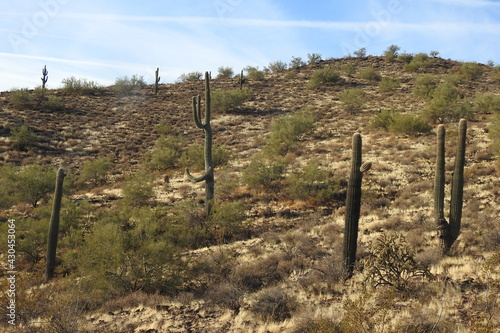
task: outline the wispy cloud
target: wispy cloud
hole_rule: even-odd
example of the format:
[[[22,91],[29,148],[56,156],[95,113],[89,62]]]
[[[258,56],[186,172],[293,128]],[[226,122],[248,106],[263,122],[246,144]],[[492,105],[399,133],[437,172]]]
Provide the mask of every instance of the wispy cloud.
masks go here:
[[[481,7],[485,7],[500,8],[500,4],[499,2],[483,0],[429,0],[429,1],[442,4],[469,7],[474,7],[478,8]]]

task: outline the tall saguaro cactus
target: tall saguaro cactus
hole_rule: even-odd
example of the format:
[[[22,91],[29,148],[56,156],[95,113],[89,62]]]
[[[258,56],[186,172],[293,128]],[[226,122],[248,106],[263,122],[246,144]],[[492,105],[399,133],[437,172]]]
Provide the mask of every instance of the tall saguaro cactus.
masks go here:
[[[452,179],[449,221],[448,223],[444,216],[445,158],[445,129],[443,125],[439,125],[437,129],[437,152],[434,191],[434,206],[435,216],[442,253],[447,253],[457,238],[460,232],[463,201],[464,174],[466,141],[467,121],[462,118],[459,123],[459,130],[457,154],[455,160],[455,165]]]
[[[46,277],[47,281],[53,278],[55,268],[56,254],[57,245],[59,228],[60,212],[62,198],[62,194],[63,190],[62,188],[65,175],[64,171],[61,167],[57,172],[53,206],[52,211],[48,235],[47,257],[46,260]]]
[[[42,83],[42,88],[45,89],[45,85],[48,80],[48,70],[46,68],[46,64],[42,70],[42,75],[41,79]]]
[[[205,163],[205,173],[199,177],[193,177],[187,167],[185,171],[188,177],[193,183],[205,181],[206,196],[207,216],[210,216],[212,209],[214,193],[214,174],[212,158],[212,145],[213,135],[210,123],[211,110],[210,103],[209,73],[205,71],[205,107],[204,122],[202,121],[201,104],[201,99],[199,95],[193,98],[192,102],[194,122],[198,128],[202,129],[205,133],[204,159]]]
[[[159,68],[157,68],[155,72],[155,95],[157,95],[158,91],[158,86],[160,79],[159,72]]]
[[[354,133],[352,140],[352,150],[351,171],[348,183],[345,218],[344,243],[344,247],[343,251],[345,267],[349,276],[351,276],[353,271],[356,257],[358,230],[358,226],[360,214],[361,193],[362,175],[363,177],[362,166],[362,139],[360,133]],[[365,163],[363,169],[367,169],[370,165]]]

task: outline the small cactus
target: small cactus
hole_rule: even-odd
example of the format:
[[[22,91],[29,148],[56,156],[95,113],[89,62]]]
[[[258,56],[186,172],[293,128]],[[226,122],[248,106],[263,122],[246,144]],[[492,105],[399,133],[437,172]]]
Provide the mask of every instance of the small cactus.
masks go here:
[[[160,81],[161,77],[160,79],[159,72],[159,68],[157,68],[157,70],[155,72],[155,95],[157,95],[158,91],[158,85]]]
[[[445,129],[443,125],[439,125],[437,129],[437,149],[436,168],[434,190],[434,206],[435,216],[442,252],[447,254],[460,233],[463,199],[464,173],[467,123],[466,119],[461,119],[459,124],[458,147],[452,181],[449,222],[447,222],[444,215],[445,159]]]
[[[343,251],[345,268],[349,277],[352,276],[356,257],[358,230],[358,226],[360,214],[361,194],[361,188],[363,172],[369,171],[372,163],[362,163],[362,139],[360,133],[353,134],[352,143],[352,152],[351,171],[348,183],[345,218],[344,243],[344,247]]]
[[[52,211],[48,235],[47,257],[46,260],[46,280],[48,281],[53,278],[55,267],[57,246],[59,229],[60,211],[62,198],[62,194],[63,190],[62,188],[65,175],[64,171],[61,167],[57,172],[53,206]]]
[[[42,89],[45,89],[45,86],[48,80],[48,70],[46,68],[46,64],[42,70],[42,79],[41,77],[42,85]]]
[[[206,195],[207,217],[210,216],[212,209],[214,193],[214,174],[212,158],[212,136],[213,138],[212,129],[210,123],[210,114],[211,116],[210,100],[209,73],[205,71],[205,117],[204,122],[202,122],[201,109],[201,100],[200,96],[194,97],[192,101],[194,121],[197,127],[204,130],[205,134],[204,161],[205,159],[205,174],[199,177],[193,177],[187,167],[185,170],[187,177],[193,182],[199,182],[206,181]]]

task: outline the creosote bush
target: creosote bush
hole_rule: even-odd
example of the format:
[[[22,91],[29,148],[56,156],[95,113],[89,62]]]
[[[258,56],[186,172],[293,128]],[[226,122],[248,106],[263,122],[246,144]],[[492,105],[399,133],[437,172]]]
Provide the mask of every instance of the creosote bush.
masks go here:
[[[410,62],[405,64],[403,67],[404,70],[410,72],[416,72],[420,70],[424,70],[432,66],[432,59],[425,53],[419,53],[414,56]]]
[[[247,66],[244,70],[246,71],[247,75],[246,75],[250,80],[259,81],[263,80],[265,76],[263,71],[258,69],[260,68],[259,67]]]
[[[224,67],[222,66],[218,68],[218,73],[217,78],[221,78],[225,77],[226,78],[230,78],[234,76],[234,72],[232,68],[230,67]]]
[[[107,182],[108,173],[111,169],[112,163],[110,158],[106,156],[102,156],[94,159],[88,160],[83,164],[79,180],[80,182],[85,183],[89,182],[94,186],[98,186],[102,185]]]
[[[197,81],[201,80],[203,75],[201,72],[196,71],[194,72],[184,73],[179,76],[178,81],[179,82],[190,82]]]
[[[161,136],[156,140],[154,149],[148,157],[146,164],[149,169],[156,171],[164,171],[175,167],[178,163],[182,155],[182,150],[185,144],[186,140],[183,136],[179,135],[166,134]],[[160,127],[156,130],[163,132],[169,132],[168,128]]]
[[[375,69],[371,67],[367,67],[360,70],[358,75],[361,78],[369,81],[376,82],[380,81],[382,77],[381,76]]]
[[[426,100],[430,100],[436,88],[438,83],[438,79],[435,75],[429,74],[424,74],[416,78],[413,90],[413,93],[417,96],[424,98]]]
[[[396,79],[389,77],[384,77],[380,80],[379,85],[379,87],[381,92],[390,92],[395,90],[400,87],[400,81],[397,79]]]
[[[384,109],[370,119],[370,125],[375,128],[379,128],[390,132],[399,133],[410,135],[417,135],[429,133],[431,129],[423,117],[417,114],[407,113],[402,113],[391,110]]]
[[[151,202],[154,197],[153,178],[151,174],[144,170],[140,170],[131,176],[128,180],[126,184],[123,188],[124,199],[127,205],[134,206],[145,206],[151,203]]]
[[[298,308],[298,303],[296,299],[278,286],[269,288],[265,289],[258,292],[254,299],[254,302],[251,308],[251,311],[266,321],[272,321],[279,322],[291,318],[293,314]]]
[[[211,92],[211,106],[214,110],[219,111],[226,112],[236,108],[242,105],[249,95],[249,91],[246,89],[232,89],[228,90],[216,90]]]
[[[365,103],[364,98],[365,94],[363,90],[355,88],[353,89],[349,89],[344,91],[340,97],[340,101],[343,105],[343,110],[351,114],[357,113],[361,111]]]
[[[39,140],[38,136],[36,136],[26,125],[22,125],[19,127],[14,127],[10,129],[10,140],[13,144],[16,149],[24,150],[35,145]]]
[[[468,120],[474,120],[474,111],[471,103],[462,97],[454,84],[449,81],[445,81],[437,86],[432,95],[432,99],[428,101],[426,109],[424,111],[424,115],[431,121],[435,123],[441,123],[455,121],[464,118]]]
[[[267,68],[270,71],[273,73],[281,72],[285,71],[288,67],[288,66],[285,62],[281,61],[272,61],[274,62],[270,62]]]
[[[308,85],[309,88],[314,89],[322,86],[335,84],[340,82],[341,78],[339,74],[335,70],[332,66],[328,66],[321,69],[319,69],[314,72],[309,80]]]
[[[113,87],[114,92],[120,95],[128,95],[135,91],[136,91],[142,88],[146,85],[143,76],[133,75],[130,79],[126,76],[121,78],[117,78]]]
[[[62,80],[63,90],[69,93],[75,93],[81,95],[92,95],[96,94],[104,88],[94,81],[90,81],[86,79],[77,79],[73,76]]]
[[[20,109],[26,108],[32,106],[33,102],[33,98],[30,93],[28,88],[24,88],[26,89],[17,89],[11,90],[10,95],[10,101],[13,105],[15,108]]]

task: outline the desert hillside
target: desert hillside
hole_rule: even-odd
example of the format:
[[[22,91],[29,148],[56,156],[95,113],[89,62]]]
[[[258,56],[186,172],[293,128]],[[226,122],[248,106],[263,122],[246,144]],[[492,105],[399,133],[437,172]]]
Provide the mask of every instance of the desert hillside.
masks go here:
[[[247,67],[241,87],[238,75],[210,73],[215,191],[208,215],[204,182],[191,183],[184,173],[187,167],[195,177],[204,174],[203,154],[205,134],[193,121],[192,98],[200,94],[203,118],[205,103],[205,81],[198,75],[188,76],[174,84],[160,84],[155,95],[154,85],[138,84],[124,90],[128,82],[105,88],[80,79],[86,88],[75,85],[56,90],[15,90],[0,94],[0,220],[2,280],[0,298],[3,310],[10,304],[8,272],[15,268],[16,326],[12,327],[5,315],[0,322],[3,331],[13,332],[500,332],[500,161],[500,67],[448,60],[423,54],[399,56],[349,57],[288,64],[274,63],[264,70]],[[441,251],[434,211],[434,180],[436,169],[436,134],[439,123],[445,127],[445,216],[448,221],[451,185],[458,146],[458,121],[467,118],[463,203],[460,234],[447,253]],[[372,165],[362,176],[359,228],[355,266],[351,277],[342,257],[348,180],[351,170],[352,142],[355,132],[362,136],[362,160]],[[55,276],[47,282],[45,274],[48,229],[51,216],[56,170],[65,169]],[[15,265],[9,269],[7,237],[15,219]]]

